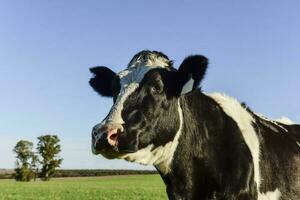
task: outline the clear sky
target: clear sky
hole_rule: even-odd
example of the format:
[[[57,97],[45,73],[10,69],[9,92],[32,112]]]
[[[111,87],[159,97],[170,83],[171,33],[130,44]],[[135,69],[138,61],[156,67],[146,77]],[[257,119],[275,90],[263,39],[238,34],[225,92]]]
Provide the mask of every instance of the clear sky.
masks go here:
[[[19,139],[27,139],[36,142],[36,136],[48,133],[57,134],[62,140],[63,168],[143,168],[142,166],[115,160],[111,161],[92,155],[90,148],[90,135],[92,127],[103,119],[112,104],[112,100],[98,96],[87,84],[90,77],[89,68],[98,65],[106,65],[117,71],[123,69],[135,53],[143,49],[157,50],[166,53],[178,66],[184,57],[190,54],[204,54],[211,60],[207,76],[202,85],[205,92],[223,92],[235,97],[241,101],[245,101],[252,109],[271,118],[278,118],[284,115],[299,123],[300,119],[300,11],[300,1],[259,0],[247,1],[197,1],[162,1],[158,0],[144,1],[136,0],[124,1],[72,0],[52,1],[29,0],[25,1],[9,0],[0,0],[0,168],[14,168],[13,146]]]

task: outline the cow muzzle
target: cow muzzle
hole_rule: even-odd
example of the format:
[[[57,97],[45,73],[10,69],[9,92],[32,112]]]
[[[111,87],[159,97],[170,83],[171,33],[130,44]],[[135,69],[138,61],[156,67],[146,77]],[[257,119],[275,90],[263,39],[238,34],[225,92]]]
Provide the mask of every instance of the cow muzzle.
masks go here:
[[[121,124],[113,123],[104,123],[106,124],[97,125],[93,128],[92,135],[92,151],[94,154],[98,154],[112,150],[117,151],[118,142],[119,136],[123,133],[124,129],[122,125]]]

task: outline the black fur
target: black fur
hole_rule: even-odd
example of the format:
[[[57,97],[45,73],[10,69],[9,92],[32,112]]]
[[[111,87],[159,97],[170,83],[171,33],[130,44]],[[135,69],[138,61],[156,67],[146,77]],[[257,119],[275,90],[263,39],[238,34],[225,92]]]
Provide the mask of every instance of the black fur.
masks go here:
[[[208,97],[204,95],[198,90],[188,94],[181,98],[181,103],[184,113],[184,129],[175,154],[173,160],[171,173],[165,175],[161,174],[167,186],[167,190],[169,199],[255,199],[257,196],[253,179],[253,167],[252,158],[249,150],[243,139],[239,129],[234,121],[226,115],[218,104]]]
[[[201,55],[195,55],[187,57],[184,61],[183,61],[178,70],[178,73],[182,80],[182,84],[185,84],[187,80],[188,80],[190,76],[194,79],[194,82],[193,89],[197,88],[204,77],[207,69],[208,63],[208,59],[205,57]]]
[[[162,146],[173,139],[175,135],[174,134],[179,127],[179,119],[177,115],[174,115],[174,109],[176,113],[177,107],[176,98],[172,97],[167,86],[169,75],[175,73],[164,69],[155,69],[148,72],[141,83],[139,89],[129,96],[127,100],[125,101],[122,113],[122,117],[125,123],[124,125],[125,129],[119,140],[120,144],[120,151],[125,150],[137,150],[145,147],[150,144],[154,144],[154,147]],[[173,123],[169,123],[170,119]],[[164,133],[162,134],[156,134],[158,133]]]
[[[257,116],[253,116],[256,118],[256,122],[255,126],[257,134],[259,135],[261,148],[261,161],[260,165],[262,178],[261,189],[262,192],[273,191],[278,188],[282,194],[282,199],[300,199],[300,146],[298,146],[296,142],[300,143],[300,125],[291,125],[291,126],[278,123],[281,126],[278,126],[271,121],[267,121]]]
[[[95,77],[90,79],[89,83],[94,90],[98,93],[103,96],[112,97],[113,95],[112,85],[112,81],[115,76],[115,74],[113,71],[106,67],[100,66],[102,67],[95,67],[90,69],[90,70],[95,76]]]
[[[167,65],[170,67],[171,67],[173,63],[164,53],[157,51],[156,51],[145,50],[141,51],[134,55],[130,62],[129,61],[128,67],[129,67],[138,60],[150,60],[154,58],[152,57],[150,56],[153,55],[153,54],[157,56],[157,57],[161,57],[165,59],[167,61]]]

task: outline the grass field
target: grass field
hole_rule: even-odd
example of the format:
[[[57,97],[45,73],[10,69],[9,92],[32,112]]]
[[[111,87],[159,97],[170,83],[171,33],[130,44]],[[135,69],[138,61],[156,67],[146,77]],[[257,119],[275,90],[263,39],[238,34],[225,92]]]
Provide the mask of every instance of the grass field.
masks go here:
[[[78,178],[57,178],[47,182],[40,181],[27,183],[17,182],[13,180],[0,180],[0,199],[3,200],[93,200],[91,199],[100,200],[116,200],[139,199],[149,199],[154,200],[163,199],[167,199],[164,184],[159,176],[160,175],[131,175],[125,176],[94,177]]]

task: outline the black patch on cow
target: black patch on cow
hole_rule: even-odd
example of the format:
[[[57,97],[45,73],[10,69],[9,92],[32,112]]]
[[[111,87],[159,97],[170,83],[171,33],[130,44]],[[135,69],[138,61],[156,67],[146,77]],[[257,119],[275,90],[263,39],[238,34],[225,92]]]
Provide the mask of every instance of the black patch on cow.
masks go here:
[[[207,69],[208,63],[208,59],[205,57],[201,55],[194,55],[186,58],[185,59],[180,66],[178,70],[179,80],[181,81],[180,84],[181,84],[180,87],[181,87],[188,81],[190,77],[192,77],[194,81],[193,88],[194,89],[198,87],[200,83],[203,79],[205,75]]]
[[[179,145],[175,153],[170,173],[166,175],[161,174],[167,186],[167,192],[170,199],[245,199],[252,200],[257,198],[256,186],[253,179],[254,173],[254,168],[250,151],[244,140],[240,131],[235,121],[224,113],[221,107],[212,99],[202,94],[198,89],[182,97],[181,102],[183,111],[184,125],[182,134],[179,141]]]
[[[164,69],[154,69],[147,72],[139,86],[139,88],[128,97],[124,103],[124,106],[122,112],[122,117],[125,123],[124,126],[125,130],[119,139],[119,151],[128,150],[137,150],[145,147],[150,144],[153,144],[154,148],[160,146],[164,146],[167,142],[172,141],[179,127],[178,103],[172,94],[171,88],[169,83],[171,82],[170,78],[175,76],[175,71],[171,71]],[[172,120],[172,124],[168,122]]]
[[[259,117],[260,116],[254,116],[256,120],[255,128],[257,133],[259,137],[261,149],[260,160],[261,177],[262,179],[260,189],[261,187],[261,192],[265,193],[269,191],[273,191],[277,189],[282,193],[282,199],[299,199],[300,189],[300,183],[299,179],[300,173],[300,148],[296,142],[300,142],[300,125],[286,125],[276,122],[268,121]]]
[[[111,97],[113,96],[112,81],[116,74],[113,71],[106,67],[101,66],[99,67],[95,67],[90,69],[90,70],[94,75],[94,77],[90,79],[89,83],[94,90],[98,93],[103,96]]]

